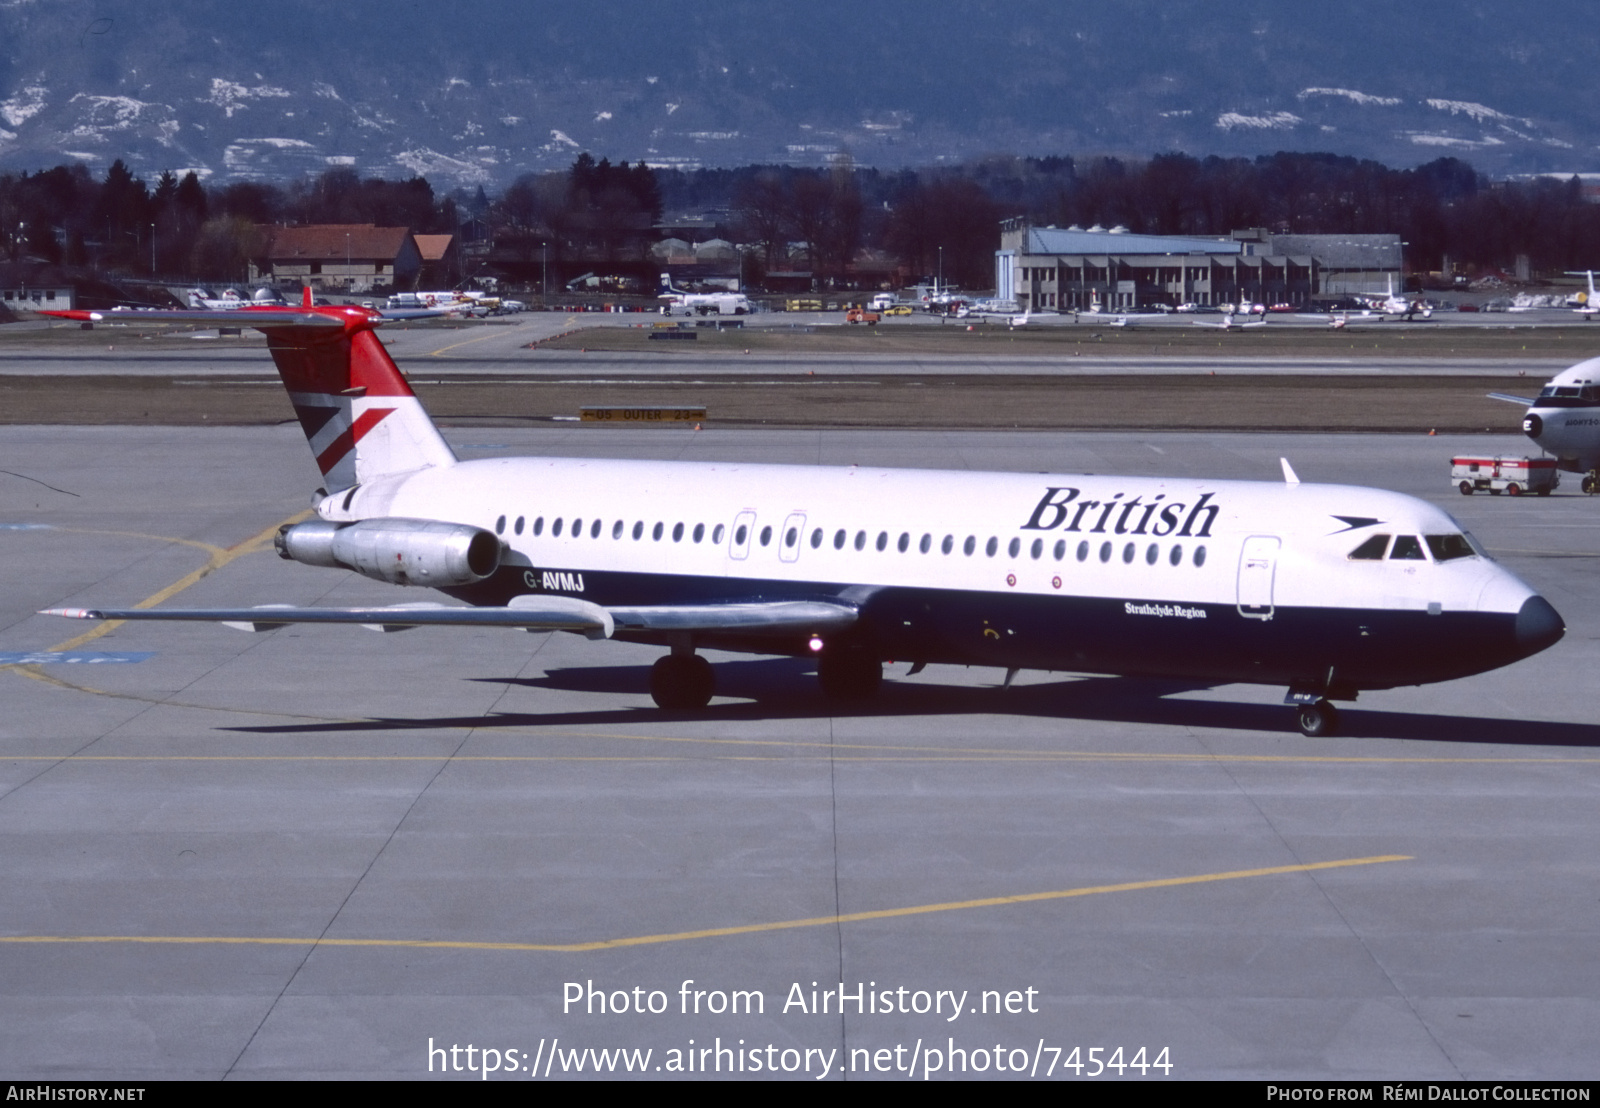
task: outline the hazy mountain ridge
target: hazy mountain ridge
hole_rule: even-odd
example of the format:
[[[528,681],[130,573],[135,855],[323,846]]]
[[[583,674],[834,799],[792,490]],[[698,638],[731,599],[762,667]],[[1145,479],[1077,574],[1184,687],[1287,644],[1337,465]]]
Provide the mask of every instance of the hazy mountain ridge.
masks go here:
[[[1406,165],[1453,153],[1490,172],[1600,170],[1600,112],[1586,68],[1600,30],[1556,15],[1515,22],[1493,3],[1425,4],[1394,13],[1340,0],[1303,13],[1248,0],[1218,10],[1182,0],[1103,7],[1038,0],[919,5],[881,11],[829,1],[793,11],[737,0],[686,7],[613,0],[600,30],[594,13],[564,6],[490,3],[463,10],[406,1],[355,0],[331,10],[299,0],[249,9],[180,0],[153,9],[123,0],[0,0],[0,169],[33,169],[77,158],[99,167],[120,156],[141,174],[196,168],[216,178],[295,175],[341,163],[381,176],[421,172],[444,181],[504,183],[525,171],[566,166],[578,150],[663,164],[819,163],[840,150],[877,166],[929,164],[990,153],[1257,154],[1281,149],[1328,150]]]

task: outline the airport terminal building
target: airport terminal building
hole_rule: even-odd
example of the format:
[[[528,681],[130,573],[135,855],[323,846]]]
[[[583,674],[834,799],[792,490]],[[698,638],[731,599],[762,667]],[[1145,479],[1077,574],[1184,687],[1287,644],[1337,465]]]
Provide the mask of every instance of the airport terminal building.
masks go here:
[[[1262,229],[1235,231],[1228,239],[1132,234],[1124,229],[1033,227],[1023,218],[1003,222],[1000,249],[996,253],[996,296],[1032,311],[1123,311],[1156,305],[1239,303],[1242,299],[1265,304],[1308,305],[1313,297],[1384,292],[1390,279],[1398,290],[1402,246],[1398,235],[1273,235]]]

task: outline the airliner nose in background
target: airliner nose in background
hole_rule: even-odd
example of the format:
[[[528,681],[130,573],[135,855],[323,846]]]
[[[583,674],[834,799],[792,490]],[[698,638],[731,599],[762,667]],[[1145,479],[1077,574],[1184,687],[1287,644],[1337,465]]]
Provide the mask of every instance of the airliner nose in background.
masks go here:
[[[1352,700],[1361,691],[1449,680],[1505,666],[1553,645],[1565,627],[1546,600],[1487,556],[1446,512],[1409,496],[1361,487],[1301,484],[1285,462],[1280,483],[527,457],[457,461],[373,332],[383,317],[367,308],[306,306],[158,313],[162,322],[236,323],[262,329],[324,479],[313,520],[285,528],[276,543],[283,558],[439,591],[457,601],[365,608],[53,609],[78,618],[213,620],[262,631],[297,622],[357,623],[383,629],[453,624],[556,630],[663,646],[650,686],[661,708],[700,709],[714,696],[715,677],[700,648],[815,657],[822,691],[837,698],[867,698],[879,688],[884,658],[933,663],[1283,685],[1306,735],[1330,734],[1338,722],[1331,700]],[[82,321],[102,318],[96,312],[45,313]]]

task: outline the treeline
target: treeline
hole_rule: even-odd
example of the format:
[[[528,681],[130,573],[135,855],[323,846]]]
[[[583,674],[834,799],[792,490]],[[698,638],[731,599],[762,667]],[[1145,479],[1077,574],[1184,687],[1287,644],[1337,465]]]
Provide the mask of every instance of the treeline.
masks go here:
[[[1284,233],[1398,233],[1406,244],[1407,266],[1416,271],[1505,269],[1525,253],[1537,272],[1600,267],[1600,206],[1586,202],[1579,181],[1544,178],[1492,183],[1459,159],[1445,158],[1408,170],[1337,155],[1281,153],[1252,159],[1165,154],[1141,161],[1106,158],[992,158],[955,167],[894,171],[857,167],[844,157],[823,169],[754,165],[735,169],[667,170],[580,155],[566,171],[524,175],[496,197],[479,188],[438,195],[428,181],[364,178],[345,166],[290,183],[239,182],[218,186],[168,172],[147,185],[118,160],[100,179],[80,165],[0,177],[0,249],[11,262],[26,258],[132,274],[239,280],[275,223],[372,223],[455,234],[472,246],[477,270],[528,280],[548,267],[551,278],[602,267],[648,271],[665,212],[718,212],[713,232],[742,244],[751,281],[773,271],[810,271],[821,283],[847,284],[863,250],[880,252],[912,278],[942,274],[949,283],[982,288],[991,282],[1000,219],[1024,215],[1039,225],[1123,227],[1134,233],[1219,236],[1249,226]]]

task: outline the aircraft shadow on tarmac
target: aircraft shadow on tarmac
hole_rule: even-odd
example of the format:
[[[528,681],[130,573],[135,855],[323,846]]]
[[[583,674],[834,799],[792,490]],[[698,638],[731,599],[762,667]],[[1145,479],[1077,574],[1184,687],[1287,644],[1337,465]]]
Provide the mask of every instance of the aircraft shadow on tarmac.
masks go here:
[[[1171,698],[1171,694],[1211,687],[1203,684],[1120,677],[1073,678],[1011,687],[939,684],[935,670],[912,678],[887,676],[878,697],[863,702],[827,701],[817,689],[813,666],[805,660],[779,658],[717,663],[718,696],[708,707],[694,711],[663,711],[648,701],[648,666],[579,667],[550,670],[542,678],[480,677],[469,680],[539,690],[638,696],[638,704],[585,711],[494,712],[480,716],[422,717],[376,717],[358,721],[237,727],[226,730],[263,734],[344,733],[458,728],[609,726],[644,719],[732,721],[747,720],[993,715],[1250,731],[1296,733],[1292,710],[1285,705]],[[1375,738],[1511,746],[1600,747],[1600,725],[1384,711],[1341,704],[1339,734],[1307,748],[1338,755],[1338,740]]]

